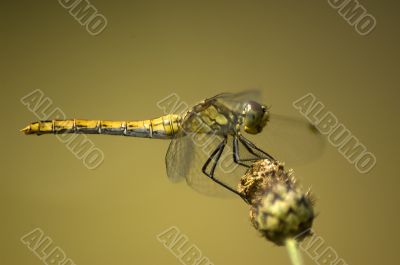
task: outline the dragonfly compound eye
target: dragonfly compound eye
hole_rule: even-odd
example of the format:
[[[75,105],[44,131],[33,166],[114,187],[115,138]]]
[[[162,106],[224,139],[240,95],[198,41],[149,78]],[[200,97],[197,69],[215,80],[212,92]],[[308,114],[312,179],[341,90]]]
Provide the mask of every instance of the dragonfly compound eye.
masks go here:
[[[268,111],[266,107],[256,102],[252,101],[250,101],[246,106],[244,112],[244,128],[247,133],[254,134],[260,133],[266,124],[268,120],[268,115],[269,115]]]

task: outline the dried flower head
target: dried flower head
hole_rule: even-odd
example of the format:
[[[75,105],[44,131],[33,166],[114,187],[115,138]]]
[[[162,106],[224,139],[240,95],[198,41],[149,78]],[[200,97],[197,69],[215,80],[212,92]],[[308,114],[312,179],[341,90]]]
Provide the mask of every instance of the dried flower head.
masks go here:
[[[286,171],[283,164],[276,161],[264,160],[260,160],[253,164],[241,179],[238,190],[251,206],[250,213],[250,218],[253,225],[266,238],[278,245],[284,245],[286,240],[290,238],[294,238],[301,240],[308,235],[314,218],[313,200],[309,191],[304,193],[297,183],[292,170]]]

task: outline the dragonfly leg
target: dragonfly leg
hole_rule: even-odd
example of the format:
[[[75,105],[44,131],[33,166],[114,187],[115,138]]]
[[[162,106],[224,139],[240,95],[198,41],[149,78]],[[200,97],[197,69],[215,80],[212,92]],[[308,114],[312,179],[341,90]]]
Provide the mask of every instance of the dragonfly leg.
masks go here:
[[[245,162],[253,162],[262,159],[268,159],[272,161],[276,161],[275,160],[271,155],[259,148],[253,143],[249,140],[247,139],[243,136],[239,134],[239,135],[234,137],[234,141],[233,145],[234,149],[234,161],[239,164],[242,165],[249,167],[250,166],[244,163]],[[239,154],[238,144],[238,140],[242,143],[249,153],[253,154],[256,158],[244,159],[240,159]]]
[[[249,160],[244,159],[244,160],[240,158],[239,153],[239,141],[237,136],[234,136],[233,141],[233,159],[235,163],[248,168],[250,166],[244,162],[249,161]],[[250,161],[254,161],[258,159],[253,159]]]
[[[237,191],[227,185],[221,181],[215,178],[214,174],[215,172],[216,167],[222,154],[224,149],[227,142],[227,138],[224,138],[224,139],[213,152],[202,167],[202,172],[206,175],[212,180],[230,191],[242,197],[242,195]],[[209,165],[213,160],[215,162],[214,163],[211,168],[210,172],[206,172]]]

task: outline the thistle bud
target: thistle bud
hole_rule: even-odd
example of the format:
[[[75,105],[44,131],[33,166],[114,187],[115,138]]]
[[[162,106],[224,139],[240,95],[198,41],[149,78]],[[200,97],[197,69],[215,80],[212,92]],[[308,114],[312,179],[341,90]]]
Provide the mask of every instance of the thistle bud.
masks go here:
[[[313,205],[313,201],[309,192],[304,193],[298,185],[295,178],[292,170],[285,171],[283,164],[276,161],[261,160],[254,163],[242,178],[238,188],[244,199],[251,205],[250,214],[250,218],[253,225],[264,237],[278,245],[284,245],[287,239],[294,238],[301,240],[309,235],[314,217]]]

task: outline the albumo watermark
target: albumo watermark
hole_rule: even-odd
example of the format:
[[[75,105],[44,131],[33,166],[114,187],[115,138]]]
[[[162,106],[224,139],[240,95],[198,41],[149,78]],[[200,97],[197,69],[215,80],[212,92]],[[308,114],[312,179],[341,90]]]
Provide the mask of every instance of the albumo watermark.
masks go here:
[[[191,243],[186,235],[180,232],[179,228],[172,226],[164,231],[157,235],[157,240],[164,245],[164,247],[168,249],[183,265],[214,265],[207,257],[203,256],[202,252],[196,245]]]
[[[27,246],[29,250],[33,252],[39,259],[41,259],[44,264],[49,265],[75,265],[72,259],[68,258],[64,250],[54,244],[53,240],[48,236],[45,235],[42,229],[36,227],[35,229],[22,236],[20,239],[23,244]]]
[[[309,93],[293,102],[293,107],[295,108],[314,125],[319,130],[321,134],[326,135],[331,145],[338,149],[339,152],[352,164],[354,164],[355,168],[361,173],[367,173],[372,170],[376,163],[376,159],[375,155],[368,151],[365,145],[362,144],[346,127],[346,126],[339,122],[337,117],[331,112],[326,110],[325,106],[322,102],[318,101],[313,94]]]
[[[329,246],[321,236],[316,233],[313,229],[308,229],[295,237],[295,238],[299,237],[305,233],[309,233],[311,231],[310,236],[305,238],[300,244],[299,242],[299,248],[311,259],[318,265],[347,265],[346,261],[338,255],[336,250],[331,246]]]
[[[375,17],[368,13],[365,7],[360,4],[357,0],[328,0],[329,5],[336,10],[340,16],[342,16],[345,21],[356,30],[357,33],[361,35],[367,35],[372,32],[376,26],[376,21]]]
[[[106,27],[108,22],[105,16],[98,12],[97,8],[91,4],[88,0],[58,0],[59,4],[63,7],[69,11],[69,12],[81,25],[85,27],[88,33],[92,35],[99,35]]]
[[[197,131],[215,131],[207,125],[202,119],[200,115],[196,115],[194,119],[199,126],[195,132],[186,132],[186,137],[190,137],[195,146],[198,148],[208,157],[215,151],[215,147],[223,140],[218,136],[216,131],[213,133],[207,134],[201,133],[197,133]],[[176,93],[173,93],[160,100],[156,103],[157,107],[163,111],[164,115],[173,114],[177,114],[185,118],[186,113],[190,110],[189,104],[182,100]],[[226,144],[223,154],[222,154],[218,164],[218,168],[224,173],[230,173],[234,171],[239,165],[235,163],[232,158],[234,154],[231,146],[227,145]]]
[[[76,158],[82,161],[85,166],[89,169],[95,169],[101,165],[104,160],[104,152],[100,149],[84,134],[55,134],[56,138],[67,147]],[[50,98],[45,96],[43,91],[36,89],[20,99],[21,103],[27,107],[39,120],[48,120],[51,118],[57,120],[65,120],[67,115],[59,108],[54,106],[53,102]]]

